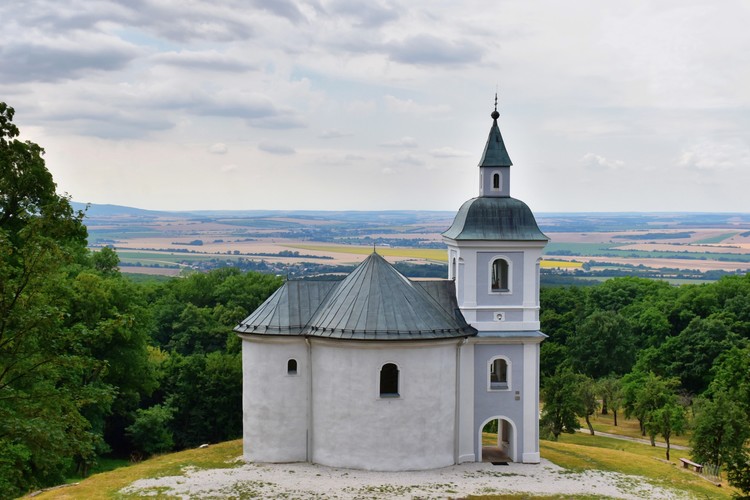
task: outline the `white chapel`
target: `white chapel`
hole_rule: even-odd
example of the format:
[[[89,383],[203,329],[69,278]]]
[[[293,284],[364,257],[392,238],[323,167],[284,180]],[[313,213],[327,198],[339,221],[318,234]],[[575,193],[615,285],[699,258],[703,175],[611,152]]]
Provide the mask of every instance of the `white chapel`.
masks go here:
[[[485,459],[490,449],[482,446],[482,428],[496,420],[499,440],[493,449],[514,462],[539,463],[539,351],[544,335],[539,330],[539,265],[547,237],[540,231],[529,206],[510,196],[510,160],[497,123],[497,109],[479,166],[479,196],[464,203],[443,238],[448,247],[448,280],[409,280],[374,252],[342,281],[288,281],[234,330],[242,339],[243,369],[244,457],[251,462],[311,462],[329,466],[388,471],[437,468]]]

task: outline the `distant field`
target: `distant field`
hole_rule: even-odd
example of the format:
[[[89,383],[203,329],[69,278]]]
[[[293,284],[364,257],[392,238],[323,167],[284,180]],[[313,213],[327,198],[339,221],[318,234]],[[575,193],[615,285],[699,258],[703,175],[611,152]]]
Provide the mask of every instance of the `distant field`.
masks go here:
[[[738,231],[733,233],[729,233],[721,234],[716,236],[703,239],[693,242],[699,244],[713,244],[720,243],[727,239],[731,238],[737,235]]]
[[[387,247],[376,247],[377,253],[385,257],[404,257],[422,259],[441,262],[447,262],[447,252],[443,249],[429,249],[409,248]],[[343,245],[319,245],[295,244],[293,245],[286,245],[290,248],[301,249],[312,251],[318,251],[362,255],[368,255],[373,252],[373,247],[367,247]]]

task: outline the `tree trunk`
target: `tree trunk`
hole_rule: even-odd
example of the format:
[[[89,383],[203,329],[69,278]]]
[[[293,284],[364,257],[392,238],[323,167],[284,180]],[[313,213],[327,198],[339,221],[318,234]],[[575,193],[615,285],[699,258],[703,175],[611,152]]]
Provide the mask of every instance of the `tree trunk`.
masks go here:
[[[603,396],[602,399],[602,406],[601,415],[607,415],[608,413],[608,409],[606,396]]]
[[[614,426],[616,426],[618,425],[617,420],[617,411],[615,410],[613,410],[614,424]]]
[[[650,438],[650,442],[652,447],[655,447],[655,435],[650,435],[649,438]]]
[[[596,434],[595,433],[592,425],[589,418],[589,415],[585,415],[585,420],[589,429],[590,433],[592,436]]]
[[[668,437],[666,436],[665,435],[666,449],[666,458],[668,462],[670,459],[670,441]]]

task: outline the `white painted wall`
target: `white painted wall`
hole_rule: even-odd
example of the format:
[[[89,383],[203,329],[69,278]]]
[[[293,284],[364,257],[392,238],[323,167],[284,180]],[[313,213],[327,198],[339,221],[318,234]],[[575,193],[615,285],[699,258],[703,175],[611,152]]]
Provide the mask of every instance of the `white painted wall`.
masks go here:
[[[243,372],[243,444],[245,459],[256,462],[294,462],[307,460],[308,361],[307,347],[302,337],[281,338],[273,337],[246,336],[242,343]],[[296,359],[298,364],[297,375],[287,374],[287,361],[291,358]]]
[[[443,467],[454,464],[456,365],[456,340],[414,344],[407,342],[387,343],[341,342],[312,339],[313,390],[313,414],[312,461],[323,465],[374,470],[419,470]],[[379,398],[379,370],[384,363],[396,363],[400,369],[399,398]]]

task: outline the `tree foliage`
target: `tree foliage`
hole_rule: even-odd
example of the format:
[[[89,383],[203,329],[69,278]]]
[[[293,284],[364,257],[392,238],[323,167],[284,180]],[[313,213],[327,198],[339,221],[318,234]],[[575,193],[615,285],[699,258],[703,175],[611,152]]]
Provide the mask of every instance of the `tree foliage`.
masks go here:
[[[580,390],[583,380],[581,376],[576,374],[568,366],[561,366],[552,377],[548,377],[542,389],[542,397],[544,401],[544,405],[540,422],[540,428],[545,432],[552,435],[555,442],[561,433],[573,433],[580,428],[578,417],[583,416],[586,410],[581,398]]]

